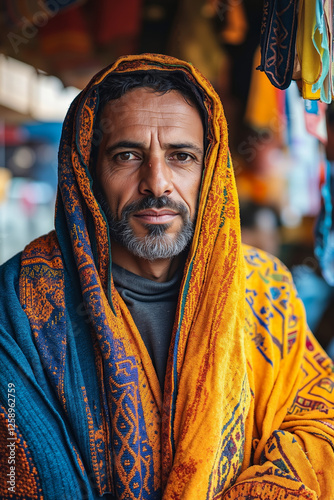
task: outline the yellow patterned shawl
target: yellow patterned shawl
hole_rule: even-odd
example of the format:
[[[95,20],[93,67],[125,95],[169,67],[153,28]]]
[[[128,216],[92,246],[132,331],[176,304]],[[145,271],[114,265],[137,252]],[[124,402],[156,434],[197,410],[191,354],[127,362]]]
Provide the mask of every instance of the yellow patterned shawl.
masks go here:
[[[165,56],[144,54],[122,58],[95,77],[72,105],[65,123],[60,151],[59,192],[57,207],[56,232],[31,244],[23,254],[20,281],[20,299],[30,322],[39,354],[45,358],[44,366],[70,422],[85,420],[89,434],[89,443],[83,444],[84,432],[71,440],[80,469],[88,474],[98,495],[111,490],[118,499],[146,498],[197,500],[227,498],[268,499],[317,498],[328,499],[334,497],[334,429],[333,420],[334,382],[331,363],[307,330],[303,308],[296,295],[288,272],[278,261],[250,248],[242,249],[237,195],[229,152],[227,128],[221,102],[209,82],[190,64]],[[111,71],[124,72],[141,69],[182,70],[204,90],[209,119],[208,136],[209,148],[206,154],[195,233],[184,271],[170,349],[163,396],[149,355],[128,310],[114,287],[111,276],[107,224],[93,195],[88,170],[94,119],[98,103],[95,90]],[[85,414],[72,416],[65,366],[68,329],[64,323],[64,292],[61,285],[63,267],[76,267],[81,296],[90,312],[89,327],[93,337],[96,368],[100,390],[102,423],[98,428],[91,417],[93,411],[84,387],[80,388]],[[53,348],[49,349],[43,332],[53,332]],[[84,449],[89,449],[91,467],[83,459]],[[67,252],[72,253],[72,261],[67,262]]]

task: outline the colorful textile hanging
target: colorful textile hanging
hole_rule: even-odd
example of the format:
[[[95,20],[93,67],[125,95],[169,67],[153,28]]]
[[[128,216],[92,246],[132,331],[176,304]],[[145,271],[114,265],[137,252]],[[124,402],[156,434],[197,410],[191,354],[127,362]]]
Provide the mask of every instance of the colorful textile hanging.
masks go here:
[[[256,71],[256,67],[260,61],[260,48],[255,52],[251,82],[244,121],[257,130],[265,129],[269,129],[276,137],[281,138],[281,133],[285,124],[284,93],[279,90],[269,82],[264,73]]]
[[[319,176],[319,168],[322,158],[319,151],[319,145],[318,138],[314,135],[308,132],[306,126],[304,102],[298,91],[297,85],[294,81],[285,92],[286,96],[287,124],[287,131],[288,149],[290,161],[290,166],[287,172],[289,186],[288,193],[289,205],[294,213],[300,217],[305,215],[316,216],[320,209]]]
[[[332,0],[265,0],[263,15],[263,23],[261,37],[261,63],[258,69],[265,72],[272,84],[281,89],[287,88],[290,84],[292,79],[301,80],[302,95],[306,99],[319,99],[323,102],[330,103],[333,96],[333,9]]]
[[[302,81],[302,94],[305,99],[321,99],[323,102],[330,103],[332,99],[332,59],[333,55],[332,44],[332,6],[331,1],[313,0],[300,0],[300,6],[298,24],[296,47],[300,68],[299,74],[295,75],[300,77]]]
[[[295,42],[297,30],[297,26],[298,0],[293,1],[289,0],[265,0],[264,4],[262,25],[261,32],[261,63],[257,69],[264,71],[273,85],[281,89],[285,89],[289,86],[291,81],[294,63],[295,47]]]
[[[304,114],[305,120],[306,129],[309,133],[317,138],[321,143],[326,144],[328,139],[327,135],[326,120],[326,104],[314,100],[310,100],[306,99],[304,102],[305,110]]]
[[[333,216],[334,190],[334,178],[333,174],[334,166],[332,162],[327,161],[326,166],[326,171],[325,180],[322,186],[321,192],[323,201],[323,206],[318,218],[315,233],[315,254],[319,262],[323,276],[329,285],[334,286],[334,239]]]

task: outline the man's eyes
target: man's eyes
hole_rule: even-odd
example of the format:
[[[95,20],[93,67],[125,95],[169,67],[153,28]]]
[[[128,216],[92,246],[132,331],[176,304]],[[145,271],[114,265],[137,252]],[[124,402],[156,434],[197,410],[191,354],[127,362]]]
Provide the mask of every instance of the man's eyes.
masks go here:
[[[181,163],[184,163],[192,161],[195,159],[194,156],[188,153],[184,152],[177,152],[172,154],[168,157],[171,158],[173,160],[175,160]]]
[[[174,152],[169,154],[167,158],[168,162],[169,161],[181,163],[187,163],[195,160],[195,158],[192,154],[185,152]],[[133,152],[128,151],[124,151],[114,155],[113,160],[118,162],[142,161],[142,157],[138,154]]]
[[[114,160],[118,160],[126,162],[127,161],[137,160],[141,158],[137,155],[131,152],[122,152],[120,153],[119,153],[114,156]]]

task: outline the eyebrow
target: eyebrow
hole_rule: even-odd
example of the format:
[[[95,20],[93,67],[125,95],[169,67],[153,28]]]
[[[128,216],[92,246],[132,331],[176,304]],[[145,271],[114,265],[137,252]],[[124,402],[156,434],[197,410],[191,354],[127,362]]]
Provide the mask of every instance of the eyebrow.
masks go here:
[[[106,155],[109,156],[116,150],[120,148],[139,149],[144,149],[146,148],[145,144],[141,142],[129,141],[123,140],[111,145],[105,149]],[[164,149],[188,149],[192,150],[198,154],[203,156],[204,150],[192,143],[188,142],[184,143],[173,143],[163,144]]]
[[[165,145],[169,147],[167,148],[176,149],[190,149],[200,155],[203,155],[204,151],[203,148],[201,148],[192,143],[175,143],[171,144]]]

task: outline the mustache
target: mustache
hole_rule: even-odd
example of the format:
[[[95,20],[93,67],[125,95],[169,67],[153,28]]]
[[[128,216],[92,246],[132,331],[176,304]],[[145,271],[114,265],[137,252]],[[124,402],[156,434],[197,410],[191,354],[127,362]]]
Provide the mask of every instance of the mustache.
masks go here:
[[[165,208],[169,208],[174,211],[179,213],[183,219],[187,218],[189,215],[189,211],[186,205],[180,202],[177,202],[171,199],[167,196],[157,197],[150,195],[145,198],[136,201],[131,203],[125,207],[122,211],[122,217],[127,218],[134,213],[144,210],[154,208],[158,209]]]

